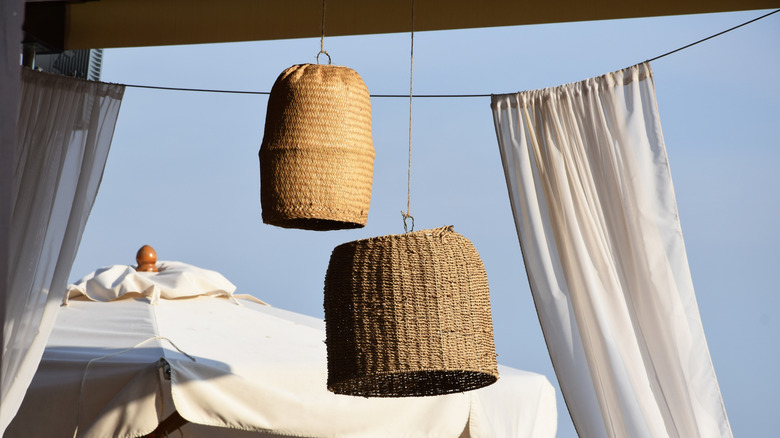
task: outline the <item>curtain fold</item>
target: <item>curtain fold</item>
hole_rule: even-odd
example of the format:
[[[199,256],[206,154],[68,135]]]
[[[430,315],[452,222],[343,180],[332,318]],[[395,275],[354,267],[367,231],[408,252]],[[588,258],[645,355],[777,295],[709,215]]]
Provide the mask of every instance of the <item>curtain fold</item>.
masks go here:
[[[556,88],[493,96],[491,105],[513,213],[533,297],[556,374],[578,434],[582,437],[732,437],[731,432],[704,335],[690,275],[656,103],[652,71],[647,62],[620,71]]]
[[[77,79],[23,69],[21,76],[21,91],[11,198],[11,222],[9,238],[9,278],[5,300],[2,366],[2,404],[0,410],[0,434],[6,428],[19,406],[36,369],[65,291],[68,276],[101,181],[124,91],[124,86]]]

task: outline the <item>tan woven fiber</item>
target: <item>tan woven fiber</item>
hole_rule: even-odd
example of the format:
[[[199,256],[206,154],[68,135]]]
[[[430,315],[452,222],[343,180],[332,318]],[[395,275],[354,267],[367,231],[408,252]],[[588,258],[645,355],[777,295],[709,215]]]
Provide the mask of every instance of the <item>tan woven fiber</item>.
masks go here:
[[[262,216],[265,223],[282,227],[316,230],[330,230],[362,227],[366,224],[372,191],[374,152],[371,129],[371,113],[369,92],[359,75],[353,70],[343,66],[310,64],[289,67],[276,80],[269,97],[263,141],[259,152],[261,181],[261,196]]]
[[[341,394],[382,397],[423,396],[466,391],[494,383],[498,376],[487,277],[481,259],[470,241],[449,227],[433,229],[347,242],[333,249],[325,280],[324,297],[329,390]]]

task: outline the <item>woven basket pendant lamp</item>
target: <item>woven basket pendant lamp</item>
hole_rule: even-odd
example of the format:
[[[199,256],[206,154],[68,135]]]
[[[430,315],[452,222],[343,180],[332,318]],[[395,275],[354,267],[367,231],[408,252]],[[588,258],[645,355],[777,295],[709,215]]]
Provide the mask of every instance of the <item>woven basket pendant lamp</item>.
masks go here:
[[[269,97],[264,135],[259,154],[261,178],[261,196],[262,216],[265,223],[281,227],[323,231],[328,230],[359,228],[366,225],[372,189],[374,152],[371,129],[371,113],[369,92],[360,76],[353,70],[344,66],[311,64],[288,67],[276,80]]]
[[[339,394],[379,397],[428,396],[476,389],[495,382],[498,376],[487,278],[482,261],[470,241],[448,227],[347,242],[334,248],[325,278],[324,297],[328,367],[328,389]]]

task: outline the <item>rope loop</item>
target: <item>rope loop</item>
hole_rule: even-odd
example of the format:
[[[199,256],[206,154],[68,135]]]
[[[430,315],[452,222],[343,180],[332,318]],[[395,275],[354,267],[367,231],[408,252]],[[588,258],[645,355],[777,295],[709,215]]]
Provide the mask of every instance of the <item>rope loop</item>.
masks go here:
[[[321,54],[325,54],[328,58],[328,65],[331,65],[332,62],[331,57],[328,53],[327,51],[321,50],[322,51],[318,52],[317,57],[316,55],[317,64],[320,64],[319,58]]]
[[[405,212],[401,211],[401,213],[403,220],[404,229],[404,233],[407,233],[411,231],[414,231],[414,217],[409,214]],[[411,219],[411,229],[408,229],[407,219]]]

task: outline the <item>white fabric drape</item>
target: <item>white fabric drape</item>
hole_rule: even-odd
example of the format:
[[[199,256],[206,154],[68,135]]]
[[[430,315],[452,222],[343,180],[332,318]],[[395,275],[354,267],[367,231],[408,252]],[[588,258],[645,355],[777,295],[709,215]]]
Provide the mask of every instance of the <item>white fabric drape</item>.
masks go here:
[[[66,283],[84,228],[101,180],[120,107],[124,86],[82,80],[26,70],[21,71],[22,84],[13,177],[14,181],[11,203],[11,226],[9,240],[9,278],[5,300],[2,366],[2,406],[0,410],[0,434],[6,428],[19,406],[38,365],[59,306],[66,291]]]
[[[651,68],[645,63],[621,71],[555,88],[492,97],[492,110],[508,188],[529,281],[551,358],[574,424],[580,437],[728,437],[732,436],[702,328],[687,261],[658,113]]]

